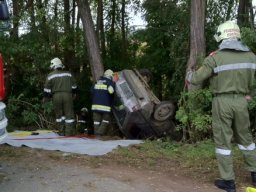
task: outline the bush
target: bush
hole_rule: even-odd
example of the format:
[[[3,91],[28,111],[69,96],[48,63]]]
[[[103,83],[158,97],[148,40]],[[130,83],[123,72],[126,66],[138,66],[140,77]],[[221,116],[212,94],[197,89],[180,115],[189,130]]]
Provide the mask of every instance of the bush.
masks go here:
[[[178,129],[182,129],[183,131],[184,136],[192,142],[205,139],[210,136],[211,136],[212,133],[211,128],[211,121],[212,123],[211,114],[211,108],[212,94],[210,90],[206,89],[199,89],[201,90],[196,90],[188,92],[185,92],[181,93],[181,98],[179,101],[178,106],[178,110],[176,113],[176,118],[179,122]]]

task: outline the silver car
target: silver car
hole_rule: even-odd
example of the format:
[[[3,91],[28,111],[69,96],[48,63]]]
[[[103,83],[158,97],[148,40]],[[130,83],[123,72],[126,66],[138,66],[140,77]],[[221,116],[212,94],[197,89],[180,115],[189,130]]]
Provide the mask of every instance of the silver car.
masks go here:
[[[161,101],[156,97],[143,77],[138,70],[124,70],[117,73],[116,82],[116,92],[114,100],[113,113],[116,120],[119,128],[126,137],[130,139],[137,139],[152,138],[168,136],[176,140],[179,134],[175,129],[175,125],[173,120],[175,113],[175,105],[170,101]]]

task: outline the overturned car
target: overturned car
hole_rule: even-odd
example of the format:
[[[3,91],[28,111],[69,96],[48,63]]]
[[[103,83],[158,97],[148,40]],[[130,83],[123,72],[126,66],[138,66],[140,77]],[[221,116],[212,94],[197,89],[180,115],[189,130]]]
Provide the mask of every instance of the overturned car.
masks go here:
[[[145,79],[138,70],[124,70],[117,73],[115,77],[116,85],[116,92],[114,100],[113,113],[118,125],[120,130],[127,138],[132,139],[137,139],[154,138],[167,136],[176,139],[179,137],[179,133],[175,129],[175,125],[173,120],[175,113],[175,106],[172,102],[168,101],[160,101],[154,94],[151,90]]]

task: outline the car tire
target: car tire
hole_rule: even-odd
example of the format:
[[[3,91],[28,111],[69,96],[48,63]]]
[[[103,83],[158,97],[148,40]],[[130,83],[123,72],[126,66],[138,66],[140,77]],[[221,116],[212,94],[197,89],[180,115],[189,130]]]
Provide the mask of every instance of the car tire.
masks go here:
[[[156,105],[155,107],[153,116],[155,120],[160,121],[164,121],[171,117],[173,117],[175,113],[175,106],[172,102],[168,101],[162,101],[162,102]]]

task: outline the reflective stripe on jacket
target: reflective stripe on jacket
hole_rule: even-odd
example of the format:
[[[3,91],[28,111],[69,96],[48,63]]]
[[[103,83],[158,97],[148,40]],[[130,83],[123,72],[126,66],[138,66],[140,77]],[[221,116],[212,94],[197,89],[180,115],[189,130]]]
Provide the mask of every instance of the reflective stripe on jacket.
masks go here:
[[[248,51],[247,52],[243,51],[238,51],[225,49],[223,50],[219,50],[214,53],[206,58],[205,59],[202,66],[197,71],[192,73],[191,82],[193,84],[200,84],[205,80],[211,77],[211,81],[210,82],[213,93],[232,93],[245,94],[249,94],[252,89],[254,80],[254,76],[256,67],[256,56],[252,52]]]
[[[113,94],[115,90],[115,84],[111,79],[104,77],[100,77],[100,78],[96,83],[93,88],[92,93],[93,100],[92,103],[92,108],[91,106],[92,111],[96,111],[109,112],[111,111],[111,108],[113,100]]]
[[[53,94],[56,92],[75,92],[75,91],[77,88],[77,86],[73,77],[71,73],[67,71],[59,70],[54,70],[53,72],[49,73],[45,82],[44,89],[44,93],[47,94]]]

